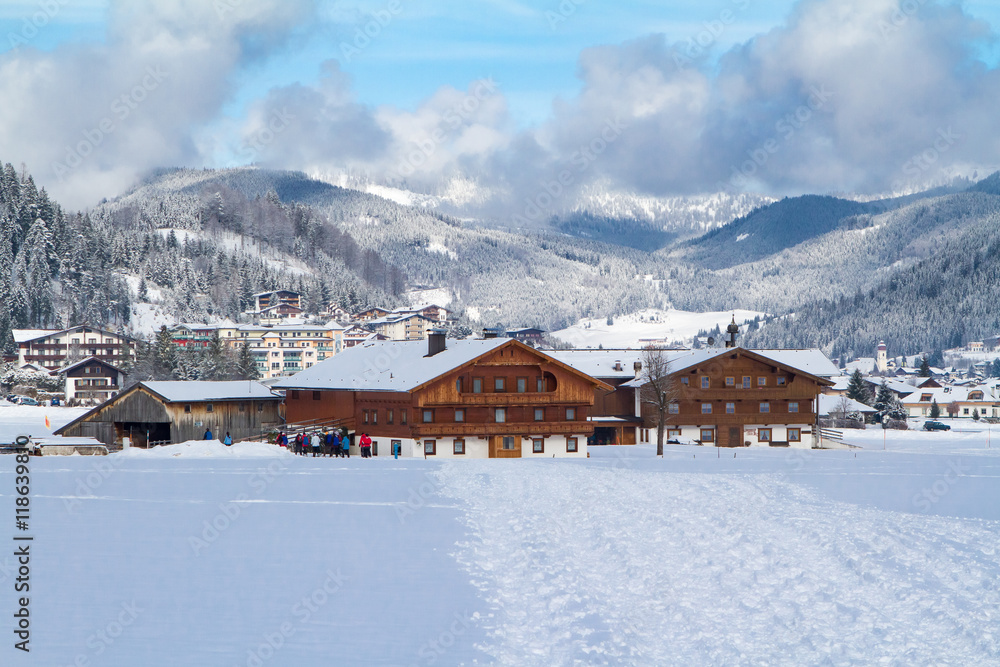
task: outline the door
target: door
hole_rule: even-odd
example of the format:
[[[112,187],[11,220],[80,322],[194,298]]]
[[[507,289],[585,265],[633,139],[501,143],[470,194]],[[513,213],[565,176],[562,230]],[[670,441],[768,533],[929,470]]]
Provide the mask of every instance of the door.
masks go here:
[[[489,458],[521,458],[521,438],[514,436],[491,436],[489,443]]]
[[[738,447],[743,445],[743,426],[730,426],[724,432],[721,428],[720,430],[728,435],[726,442],[720,444],[721,446],[732,447]]]

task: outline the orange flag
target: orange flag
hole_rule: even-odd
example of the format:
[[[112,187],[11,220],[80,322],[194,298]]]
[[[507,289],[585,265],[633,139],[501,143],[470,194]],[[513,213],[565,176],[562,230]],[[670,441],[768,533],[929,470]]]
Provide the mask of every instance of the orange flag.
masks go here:
[[[51,423],[49,417],[46,415],[44,419],[45,426],[47,429],[51,429]]]

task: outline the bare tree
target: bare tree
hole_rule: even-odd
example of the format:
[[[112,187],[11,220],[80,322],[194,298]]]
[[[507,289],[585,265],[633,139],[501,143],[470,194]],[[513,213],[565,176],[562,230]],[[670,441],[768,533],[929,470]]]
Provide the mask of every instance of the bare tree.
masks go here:
[[[663,349],[650,346],[644,349],[642,357],[642,377],[643,382],[640,392],[640,399],[642,403],[652,407],[657,425],[657,456],[663,456],[663,450],[665,426],[669,413],[669,405],[677,398],[678,392],[675,379],[671,373],[669,361]]]

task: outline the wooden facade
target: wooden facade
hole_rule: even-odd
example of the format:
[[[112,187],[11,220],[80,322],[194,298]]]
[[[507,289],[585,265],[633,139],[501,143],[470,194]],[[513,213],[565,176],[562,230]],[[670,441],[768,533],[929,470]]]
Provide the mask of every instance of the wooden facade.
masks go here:
[[[61,372],[65,377],[65,398],[68,403],[73,404],[77,401],[84,402],[102,402],[117,394],[121,387],[125,376],[118,368],[95,357],[92,357],[65,368]]]
[[[139,383],[54,432],[59,435],[92,437],[111,447],[121,445],[123,437],[129,437],[132,446],[145,447],[150,443],[164,444],[203,439],[206,428],[211,430],[214,438],[220,439],[228,431],[235,440],[258,436],[263,432],[280,426],[280,397],[258,398],[215,399],[204,401],[170,401]]]
[[[667,431],[694,433],[701,443],[729,447],[763,444],[775,446],[793,445],[810,440],[817,420],[816,401],[824,387],[831,386],[833,382],[781,364],[761,354],[740,348],[674,372],[676,392],[675,412],[667,414]],[[643,427],[656,429],[657,417],[651,405],[642,403]]]
[[[542,447],[550,447],[549,454],[565,454],[567,438],[584,439],[593,432],[593,425],[588,419],[594,402],[595,388],[610,390],[609,386],[515,340],[509,340],[471,361],[452,369],[443,368],[441,374],[407,391],[372,391],[348,389],[293,388],[294,378],[286,384],[286,414],[288,422],[336,419],[350,431],[388,440],[404,440],[433,449],[438,441],[452,444],[454,454],[459,448],[453,441],[475,440],[484,447],[483,454],[494,458],[522,456],[522,443],[531,448],[533,439],[543,439]],[[586,452],[583,445],[569,448],[572,455]]]

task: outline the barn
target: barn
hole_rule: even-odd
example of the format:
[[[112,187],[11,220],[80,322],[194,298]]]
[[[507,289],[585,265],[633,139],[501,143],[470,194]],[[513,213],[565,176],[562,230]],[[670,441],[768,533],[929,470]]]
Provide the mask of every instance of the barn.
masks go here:
[[[55,431],[56,435],[93,437],[110,447],[120,446],[126,436],[133,446],[144,447],[160,444],[167,444],[202,438],[207,428],[219,439],[228,431],[235,440],[257,437],[281,424],[280,407],[282,398],[260,383],[252,381],[146,381],[137,384]]]

